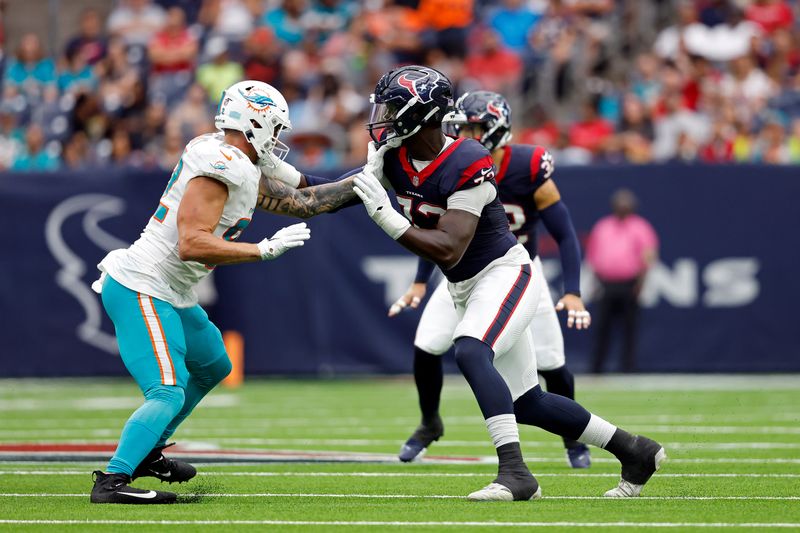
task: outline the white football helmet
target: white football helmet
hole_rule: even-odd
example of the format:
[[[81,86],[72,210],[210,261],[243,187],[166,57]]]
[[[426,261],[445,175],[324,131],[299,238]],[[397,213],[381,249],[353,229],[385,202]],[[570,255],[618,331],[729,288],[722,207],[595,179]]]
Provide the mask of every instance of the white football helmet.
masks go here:
[[[221,130],[230,129],[242,132],[259,155],[258,166],[274,167],[287,156],[289,147],[279,139],[280,132],[291,129],[291,123],[289,119],[287,102],[280,92],[269,84],[260,81],[248,80],[234,84],[222,93],[215,119],[215,127]]]

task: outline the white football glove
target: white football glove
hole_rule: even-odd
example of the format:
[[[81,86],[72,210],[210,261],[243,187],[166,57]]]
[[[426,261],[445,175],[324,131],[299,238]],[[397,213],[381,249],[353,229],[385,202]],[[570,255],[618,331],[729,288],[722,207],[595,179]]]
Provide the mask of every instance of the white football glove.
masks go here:
[[[263,174],[268,178],[273,178],[286,184],[293,188],[297,188],[301,181],[302,175],[294,166],[274,156],[273,159],[275,166],[264,166],[260,167]]]
[[[305,222],[282,228],[274,234],[271,238],[263,240],[257,244],[262,260],[271,260],[277,258],[290,249],[304,245],[304,242],[310,238],[310,231]]]
[[[394,209],[384,188],[378,177],[382,176],[383,154],[390,148],[386,144],[379,149],[375,149],[373,143],[370,143],[370,151],[367,163],[361,173],[355,175],[353,190],[362,201],[368,214],[373,221],[391,237],[396,241],[410,226],[409,221]],[[380,169],[380,174],[373,173],[376,167]]]
[[[375,142],[368,142],[368,148],[367,163],[365,166],[364,170],[370,172],[375,176],[379,178],[383,176],[384,155],[390,148],[388,144],[385,144],[379,148],[377,148]]]

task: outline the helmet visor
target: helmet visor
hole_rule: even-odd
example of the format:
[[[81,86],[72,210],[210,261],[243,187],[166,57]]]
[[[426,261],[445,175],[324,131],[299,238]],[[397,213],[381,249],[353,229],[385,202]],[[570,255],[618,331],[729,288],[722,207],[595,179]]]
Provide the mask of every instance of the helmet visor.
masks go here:
[[[390,103],[374,103],[370,115],[367,128],[373,141],[379,145],[398,135],[394,127],[394,123],[399,115],[397,106]]]

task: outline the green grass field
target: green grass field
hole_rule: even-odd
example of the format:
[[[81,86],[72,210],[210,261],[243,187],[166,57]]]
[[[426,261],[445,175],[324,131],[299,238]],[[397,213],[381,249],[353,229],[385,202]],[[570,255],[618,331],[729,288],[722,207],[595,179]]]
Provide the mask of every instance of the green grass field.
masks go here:
[[[547,525],[547,530],[572,531],[587,527],[632,530],[800,529],[800,376],[665,376],[643,377],[578,378],[579,400],[589,409],[631,431],[645,433],[666,445],[669,460],[638,499],[608,500],[599,497],[617,482],[619,467],[608,453],[593,448],[594,465],[587,472],[568,469],[559,439],[534,428],[522,427],[523,450],[543,489],[545,498],[534,502],[470,503],[464,496],[492,480],[496,466],[487,463],[457,464],[418,463],[407,465],[391,462],[331,463],[199,464],[196,479],[172,489],[182,494],[181,503],[171,506],[99,506],[88,503],[92,470],[104,467],[103,462],[0,462],[0,531],[98,531],[102,530],[157,531],[232,531],[272,529],[282,531],[481,530],[500,525],[516,528]],[[333,451],[394,454],[417,422],[415,391],[409,378],[323,381],[251,380],[238,390],[215,390],[176,434],[176,441],[199,448]],[[0,443],[105,443],[114,442],[127,415],[140,403],[137,389],[128,380],[0,380]],[[429,455],[492,457],[493,450],[472,394],[459,376],[447,381],[442,408],[447,435],[430,449]],[[157,481],[140,479],[134,485],[144,488],[168,488]]]

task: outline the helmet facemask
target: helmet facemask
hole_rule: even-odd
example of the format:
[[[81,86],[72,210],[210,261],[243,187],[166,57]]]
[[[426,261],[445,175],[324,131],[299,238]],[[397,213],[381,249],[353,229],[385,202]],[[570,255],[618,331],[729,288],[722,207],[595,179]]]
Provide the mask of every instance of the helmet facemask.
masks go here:
[[[414,135],[433,117],[442,110],[437,106],[431,105],[420,107],[418,98],[413,97],[401,108],[390,102],[377,102],[375,94],[371,94],[370,100],[373,105],[367,127],[374,142],[378,145],[388,144],[392,146],[398,146],[405,139]]]

